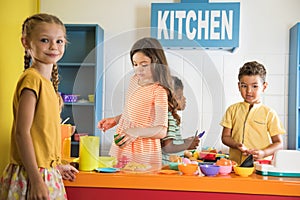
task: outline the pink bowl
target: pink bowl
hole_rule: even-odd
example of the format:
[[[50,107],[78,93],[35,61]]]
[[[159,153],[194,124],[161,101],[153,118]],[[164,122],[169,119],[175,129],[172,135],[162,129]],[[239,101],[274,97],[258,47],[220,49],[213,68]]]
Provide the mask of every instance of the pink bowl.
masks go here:
[[[220,166],[219,173],[219,174],[224,175],[226,175],[232,172],[232,166],[230,165],[228,166]]]

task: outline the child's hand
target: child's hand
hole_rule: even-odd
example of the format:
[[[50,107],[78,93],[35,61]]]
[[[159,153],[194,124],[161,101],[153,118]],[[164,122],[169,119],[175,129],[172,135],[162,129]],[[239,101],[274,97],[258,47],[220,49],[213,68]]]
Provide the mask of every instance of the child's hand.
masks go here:
[[[58,168],[61,174],[63,179],[66,180],[70,181],[74,181],[76,177],[75,174],[79,173],[79,171],[74,167],[68,164],[69,165],[62,165],[58,166]]]
[[[238,143],[237,149],[239,149],[243,154],[244,155],[248,155],[248,151],[247,153],[248,149],[244,144],[240,143],[239,145]]]
[[[262,150],[254,149],[251,149],[247,150],[247,152],[248,154],[252,154],[254,159],[254,160],[261,159],[265,157],[265,152]]]
[[[119,140],[120,141],[116,144],[121,148],[123,148],[135,141],[137,137],[125,132],[123,133],[125,134],[119,134],[116,138],[115,136],[114,140],[117,141]],[[122,138],[121,140],[118,139]]]
[[[107,130],[115,126],[117,123],[114,118],[107,118],[100,120],[98,123],[97,127],[101,130],[105,132]]]
[[[188,150],[192,150],[197,149],[198,145],[199,145],[199,141],[200,141],[198,137],[197,136],[195,137],[190,137],[185,139],[184,141],[186,144],[190,144],[188,148],[186,149]]]

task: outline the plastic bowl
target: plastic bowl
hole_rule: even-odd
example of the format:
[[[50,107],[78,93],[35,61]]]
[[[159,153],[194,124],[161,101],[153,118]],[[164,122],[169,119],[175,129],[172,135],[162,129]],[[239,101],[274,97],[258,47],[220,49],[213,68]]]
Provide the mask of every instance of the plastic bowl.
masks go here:
[[[201,172],[206,176],[216,176],[219,172],[220,166],[214,165],[200,165]]]
[[[200,159],[207,160],[216,160],[216,153],[210,152],[200,152],[200,156],[199,154]]]
[[[247,177],[253,173],[254,171],[254,167],[240,167],[236,166],[235,168],[234,166],[234,172],[238,175],[242,177]]]
[[[261,159],[262,160],[258,160],[256,161],[260,164],[271,164],[271,160],[267,160]]]
[[[172,170],[178,170],[176,171],[180,170],[178,168],[178,163],[176,162],[170,162],[169,164],[169,168]]]
[[[62,98],[65,103],[74,103],[78,101],[78,99],[79,95],[69,94],[70,95],[66,94],[64,94],[63,93]]]
[[[195,175],[198,169],[198,165],[196,164],[179,164],[178,167],[179,171],[183,173],[185,175]]]
[[[232,172],[232,166],[230,165],[226,166],[218,166],[220,167],[219,172],[219,174],[223,175],[227,175]]]

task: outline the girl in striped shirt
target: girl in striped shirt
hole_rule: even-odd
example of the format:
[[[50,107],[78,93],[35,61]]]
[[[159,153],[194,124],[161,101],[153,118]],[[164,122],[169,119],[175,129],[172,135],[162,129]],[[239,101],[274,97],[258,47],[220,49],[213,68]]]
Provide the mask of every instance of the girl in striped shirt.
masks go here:
[[[98,123],[98,128],[104,131],[118,124],[115,140],[111,145],[110,155],[116,157],[118,160],[125,156],[127,157],[129,161],[151,165],[153,170],[157,170],[161,168],[162,164],[162,155],[160,139],[165,138],[168,125],[168,112],[174,113],[174,117],[178,117],[176,110],[177,106],[177,102],[173,96],[171,89],[171,78],[169,68],[164,51],[159,41],[153,38],[142,38],[134,44],[130,52],[131,61],[135,72],[130,81],[129,87],[127,92],[125,106],[121,115],[115,117],[103,119]]]

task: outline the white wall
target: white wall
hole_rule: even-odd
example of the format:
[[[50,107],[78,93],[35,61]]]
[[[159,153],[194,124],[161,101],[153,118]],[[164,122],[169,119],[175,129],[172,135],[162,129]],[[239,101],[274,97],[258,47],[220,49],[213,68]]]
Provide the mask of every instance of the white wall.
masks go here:
[[[206,130],[207,134],[203,139],[203,146],[213,146],[219,149],[225,149],[220,141],[221,127],[218,125],[226,108],[231,104],[241,100],[237,86],[237,80],[238,69],[247,61],[256,60],[264,64],[267,69],[267,79],[269,86],[263,98],[264,103],[276,109],[285,127],[287,126],[288,64],[289,30],[295,23],[300,21],[300,0],[235,0],[241,3],[240,16],[240,47],[233,53],[224,51],[198,50],[166,50],[170,67],[173,73],[181,77],[184,82],[187,101],[187,109],[182,113],[183,119],[183,137],[193,135],[196,129]],[[107,117],[121,113],[124,93],[131,69],[128,53],[129,49],[136,39],[149,35],[151,3],[160,2],[167,3],[180,1],[167,1],[133,0],[129,1],[115,0],[106,1],[102,0],[66,0],[62,1],[56,0],[41,0],[41,12],[46,12],[54,14],[60,17],[64,23],[97,23],[105,29],[105,99],[104,116]],[[109,149],[114,129],[105,134],[101,133],[102,139],[101,151],[104,156]],[[229,2],[221,0],[217,2]]]

